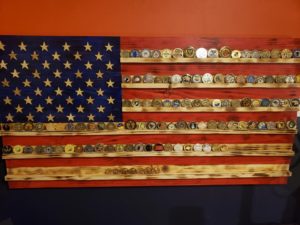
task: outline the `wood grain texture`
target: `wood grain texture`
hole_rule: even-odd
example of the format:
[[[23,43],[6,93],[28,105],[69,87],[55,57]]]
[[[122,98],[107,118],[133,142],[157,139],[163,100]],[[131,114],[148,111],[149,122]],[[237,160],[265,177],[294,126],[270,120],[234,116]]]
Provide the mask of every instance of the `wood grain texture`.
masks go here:
[[[122,64],[121,70],[123,75],[143,75],[149,73],[156,75],[163,75],[170,74],[168,75],[179,74],[201,74],[208,73],[215,74],[219,73],[226,74],[231,74],[240,75],[238,74],[247,75],[283,75],[292,74],[296,75],[299,74],[300,68],[300,64],[229,64],[231,65],[225,64]]]
[[[226,165],[249,164],[289,164],[291,157],[285,156],[250,156],[252,157],[241,156],[225,157],[227,156],[213,157],[208,156],[204,157],[188,157],[185,156],[181,157],[133,157],[103,158],[56,158],[55,160],[51,159],[6,159],[6,168],[25,167],[56,167],[71,166],[75,167],[82,166],[104,166],[127,165],[220,165],[218,164]]]
[[[146,135],[159,134],[167,134],[171,135],[176,134],[186,135],[193,134],[222,134],[226,135],[235,134],[295,134],[298,132],[295,130],[232,130],[206,129],[204,130],[125,130],[103,131],[95,132],[91,131],[87,132],[88,131],[76,132],[62,132],[58,131],[36,132],[1,132],[0,135],[3,136],[60,136],[79,136],[100,135],[129,135],[142,134]]]
[[[270,112],[266,113],[254,112],[245,112],[241,113],[235,112],[217,112],[219,113],[203,112],[199,113],[195,112],[190,112],[188,115],[184,113],[176,112],[170,113],[156,112],[150,113],[152,114],[147,113],[133,112],[123,112],[123,120],[132,120],[144,122],[149,121],[172,121],[176,122],[181,120],[186,121],[192,121],[196,122],[213,120],[220,121],[232,121],[230,120],[237,121],[270,121],[295,120],[297,117],[297,112]]]
[[[288,164],[253,164],[251,165],[191,165],[187,166],[169,165],[158,165],[154,166],[144,165],[116,166],[107,167],[105,166],[94,167],[96,166],[80,167],[36,167],[34,168],[30,167],[8,168],[6,177],[5,178],[6,181],[21,180],[111,180],[134,179],[189,179],[212,178],[234,178],[257,177],[282,177],[291,175],[288,170],[289,166]]]
[[[232,49],[272,49],[276,48],[281,49],[287,48],[292,49],[299,47],[300,43],[300,38],[216,38],[186,37],[121,37],[121,49],[142,49],[147,48],[151,49],[176,48],[185,48],[189,46],[193,46],[196,48],[202,47],[207,48],[220,48],[223,46],[228,46]]]
[[[231,64],[235,63],[242,64],[254,63],[265,64],[274,64],[272,63],[281,64],[298,64],[300,63],[300,59],[293,58],[287,59],[270,59],[272,58],[266,59],[244,58],[205,58],[201,59],[195,58],[167,58],[169,59],[161,58],[121,58],[121,63],[132,63],[137,64],[142,63],[151,63],[158,64],[156,63],[173,64],[186,63],[190,64],[195,63],[220,63]]]
[[[170,113],[179,112],[185,113],[196,112],[278,112],[295,111],[299,111],[300,109],[299,107],[188,107],[175,107],[177,108],[169,107],[122,107],[122,111],[125,112],[145,112],[143,113],[150,112],[166,112]]]
[[[10,189],[36,188],[63,188],[86,187],[140,187],[163,186],[195,186],[218,185],[260,185],[287,184],[287,177],[257,177],[255,178],[222,178],[214,179],[216,178],[208,179],[185,179],[181,180],[177,179],[159,180],[155,179],[139,180],[113,180],[105,181],[107,180],[87,181],[68,181],[64,180],[54,181],[9,181],[8,185]]]
[[[262,151],[244,150],[243,151],[237,150],[230,150],[232,151],[218,152],[184,152],[180,153],[174,152],[130,152],[108,153],[74,153],[70,154],[66,153],[54,154],[11,154],[2,156],[3,159],[34,159],[45,158],[49,159],[60,158],[87,158],[110,157],[184,157],[204,157],[211,156],[209,157],[230,156],[293,156],[294,152],[290,150],[266,150]]]
[[[182,83],[177,84],[169,83],[122,83],[122,88],[127,89],[183,89],[181,88],[198,89],[202,88],[206,89],[225,88],[256,88],[269,89],[286,88],[300,88],[300,83],[294,83],[290,84],[286,83],[254,83],[256,84],[248,83],[243,84],[231,83],[226,84],[222,83],[214,83],[210,84],[202,83],[192,83],[188,84]]]
[[[3,143],[5,145],[60,145],[73,143],[78,145],[81,144],[99,144],[97,143],[110,144],[123,143],[123,144],[146,143],[171,143],[170,136],[169,134],[163,135],[154,134],[152,135],[133,135],[131,136],[125,135],[89,136],[62,136],[64,137],[56,136],[34,136],[29,138],[25,136],[6,136],[2,137]],[[259,134],[243,135],[233,134],[229,136],[227,135],[213,134],[209,135],[201,134],[195,134],[185,135],[183,139],[181,134],[177,134],[172,135],[172,140],[176,140],[176,143],[180,143],[182,144],[187,143],[196,144],[194,143],[223,144],[238,144],[249,143],[247,144],[260,143],[270,144],[273,143],[292,143],[294,138],[293,134],[288,135],[286,134],[280,134],[276,135],[268,134]]]
[[[295,88],[293,89],[262,89],[258,88],[248,89],[235,88],[231,89],[223,88],[211,90],[212,89],[189,89],[183,88],[181,89],[124,89],[122,95],[123,99],[134,99],[138,97],[140,99],[187,99],[201,99],[205,98],[212,99],[220,99],[218,98],[227,99],[239,99],[247,97],[253,99],[260,99],[265,98],[278,99],[285,98],[283,99],[292,98],[299,98],[300,94],[300,89]]]

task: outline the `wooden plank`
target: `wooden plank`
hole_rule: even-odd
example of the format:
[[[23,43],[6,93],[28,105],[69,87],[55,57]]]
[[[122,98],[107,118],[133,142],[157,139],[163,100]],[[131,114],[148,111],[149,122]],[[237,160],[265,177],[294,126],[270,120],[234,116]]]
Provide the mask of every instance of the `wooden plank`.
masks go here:
[[[3,154],[2,159],[19,159],[42,158],[86,158],[109,157],[171,157],[180,157],[184,156],[186,157],[215,156],[292,156],[295,154],[292,150],[292,144],[226,144],[228,145],[223,145],[223,149],[221,151],[203,152],[204,151],[198,152],[193,151],[185,152],[186,151],[178,152],[157,151],[145,152],[135,152],[137,151],[129,152],[110,152],[74,153],[62,153],[38,154],[34,153],[30,154],[23,153],[19,154]]]
[[[5,160],[7,168],[24,167],[56,167],[71,166],[75,167],[82,166],[104,166],[127,165],[228,165],[251,164],[289,164],[292,157],[284,156],[253,156],[249,157],[241,156],[237,156],[229,157],[225,156],[215,157],[208,156],[204,157],[185,157],[187,156],[179,157],[163,157],[157,156],[159,157],[113,157],[109,158],[105,157],[95,158],[56,158],[55,160],[51,159],[42,158],[38,159],[9,159]]]
[[[122,111],[125,112],[171,112],[169,113],[178,112],[188,112],[186,113],[195,112],[278,112],[295,111],[299,111],[300,107],[212,107],[214,106],[208,107],[175,107],[177,108],[171,107],[165,107],[161,106],[163,107],[122,107]]]
[[[36,132],[0,132],[0,136],[79,136],[102,135],[134,135],[145,134],[149,135],[154,134],[172,134],[170,135],[179,134],[183,135],[196,134],[222,134],[226,135],[235,134],[295,134],[298,132],[295,130],[232,130],[207,129],[203,130],[128,130],[94,131],[70,132],[58,131]]]
[[[197,58],[166,58],[168,59],[162,58],[121,58],[121,63],[135,63],[133,64],[140,63],[150,63],[154,64],[159,63],[170,64],[187,63],[191,64],[192,63],[223,63],[230,64],[235,63],[239,64],[254,63],[264,64],[268,63],[277,64],[296,64],[300,63],[300,59],[296,58],[283,59],[281,58],[275,59],[269,58],[265,59],[247,58],[205,58],[201,59]]]
[[[124,89],[122,95],[123,99],[133,99],[137,98],[142,99],[202,99],[206,98],[211,99],[220,99],[218,98],[227,99],[239,99],[247,97],[253,99],[263,99],[261,98],[277,99],[298,98],[300,95],[300,89],[296,88],[292,89],[265,89],[255,88],[249,89],[233,88],[231,89],[225,88],[210,90],[212,89],[193,89],[183,88],[181,89]]]
[[[222,178],[214,179],[216,178],[208,179],[181,179],[183,180],[176,179],[160,180],[156,179],[138,180],[104,180],[82,181],[59,180],[51,181],[9,181],[8,185],[10,189],[31,188],[61,188],[84,187],[139,187],[162,186],[194,186],[217,185],[260,185],[287,184],[287,177],[256,177],[254,178]]]
[[[142,139],[143,143],[170,143],[170,135],[166,134],[153,134],[151,135],[130,135],[132,136],[124,135],[115,135],[99,136],[95,135],[91,136],[66,136],[62,137],[58,136],[33,136],[29,138],[25,136],[6,136],[2,137],[3,145],[64,145],[72,143],[76,145],[92,144],[93,145],[100,143],[107,144],[117,144],[115,143],[131,144],[140,143]],[[181,134],[172,134],[172,140],[176,140],[176,143],[180,143],[182,144],[189,143],[194,144],[198,143],[217,144],[244,144],[263,143],[267,144],[278,143],[276,144],[285,143],[292,143],[294,139],[294,135],[292,134],[288,135],[284,134],[279,135],[265,134],[256,134],[246,135],[232,134],[228,139],[228,135],[216,134],[207,135],[205,134],[194,134],[186,135],[183,139]]]
[[[54,154],[55,153],[49,154],[11,154],[2,156],[3,159],[28,159],[49,158],[87,158],[110,157],[171,157],[169,156],[176,157],[196,157],[217,156],[215,157],[224,156],[293,156],[294,152],[290,150],[266,150],[262,151],[244,150],[243,151],[237,150],[231,150],[233,151],[219,152],[183,152],[179,153],[175,152],[129,152],[107,153],[81,153],[71,154],[66,153]]]
[[[232,83],[214,83],[210,84],[202,83],[192,83],[188,84],[182,83],[177,84],[169,83],[122,83],[122,88],[129,89],[180,89],[185,88],[192,89],[205,88],[209,89],[218,88],[264,88],[262,89],[269,88],[273,89],[280,88],[298,88],[300,87],[300,83],[290,83],[292,84],[284,83],[253,83],[255,84],[249,83],[242,84]]]
[[[219,121],[232,121],[230,120],[239,121],[266,121],[264,122],[270,121],[295,120],[297,117],[297,112],[293,111],[288,112],[271,112],[265,113],[255,112],[245,112],[241,113],[237,112],[217,112],[219,113],[203,112],[199,113],[195,112],[190,112],[187,117],[186,113],[176,112],[170,113],[158,112],[154,112],[150,114],[146,113],[134,112],[123,112],[123,121],[130,120],[138,121],[142,122],[146,122],[150,120],[153,121],[163,122],[168,121],[174,121],[176,122],[181,120],[186,121],[186,120],[195,122],[204,121],[214,120]]]
[[[233,178],[256,177],[282,177],[290,176],[289,168],[289,164],[253,164],[251,165],[192,165],[186,166],[168,165],[158,165],[154,166],[144,165],[116,166],[107,167],[103,166],[99,167],[90,166],[86,167],[36,167],[34,168],[30,167],[8,168],[6,177],[5,178],[6,181],[21,180],[109,180],[132,179],[189,179],[212,178]]]
[[[220,38],[214,37],[210,38],[196,37],[143,37],[121,37],[121,49],[142,49],[146,48],[151,49],[161,49],[168,48],[172,49],[177,48],[185,48],[189,46],[193,46],[196,48],[203,47],[208,49],[211,48],[217,48],[219,49],[223,46],[228,46],[232,49],[247,49],[251,50],[256,49],[282,49],[286,48],[291,49],[298,48],[300,44],[300,38],[249,38],[245,37],[241,38],[226,38],[222,37]]]
[[[148,74],[159,75],[163,76],[167,74],[171,75],[176,74],[203,74],[208,72],[212,74],[223,73],[221,74],[250,75],[266,75],[264,76],[273,75],[277,75],[292,74],[296,75],[299,74],[300,68],[300,64],[230,64],[230,66],[227,64],[165,64],[122,64],[121,71],[123,75],[139,75]]]

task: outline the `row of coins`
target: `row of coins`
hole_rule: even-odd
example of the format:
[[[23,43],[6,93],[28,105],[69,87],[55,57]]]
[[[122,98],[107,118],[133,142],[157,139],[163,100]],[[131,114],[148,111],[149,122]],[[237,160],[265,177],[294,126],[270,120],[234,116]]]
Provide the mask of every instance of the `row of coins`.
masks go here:
[[[184,49],[180,48],[169,49],[155,50],[146,49],[138,50],[140,49],[124,50],[121,51],[121,57],[124,58],[130,58],[128,57],[135,58],[257,58],[255,59],[262,58],[300,58],[300,49],[290,50],[292,49],[274,49],[270,50],[266,49],[262,50],[232,50],[230,47],[226,46],[221,47],[220,49],[214,48],[207,49],[202,47],[200,48],[195,48],[191,46]]]
[[[196,151],[197,152],[201,151],[205,152],[218,151],[223,151],[227,150],[227,146],[224,144],[199,144],[201,143],[193,144],[144,144],[141,143],[137,144],[124,144],[106,145],[102,144],[90,145],[75,145],[69,144],[62,146],[26,146],[18,145],[12,146],[8,145],[4,145],[2,149],[3,154],[22,154],[20,153],[29,154],[50,154],[73,153],[79,153],[108,152],[106,153],[115,152],[149,152],[153,151],[184,152]]]
[[[198,74],[191,75],[189,74],[182,75],[176,74],[169,76],[158,76],[150,74],[140,75],[124,75],[122,81],[124,83],[170,83],[175,84],[184,83],[188,84],[189,83],[208,83],[206,84],[215,83],[233,83],[244,84],[249,83],[253,84],[258,83],[300,83],[300,75],[260,75],[262,76],[256,75],[243,75],[225,74],[219,73],[214,75],[210,73],[206,73],[202,75]]]
[[[138,123],[133,120],[129,120],[125,122],[125,129],[132,130],[138,129],[139,130],[185,130],[189,129],[194,130],[200,129],[199,130],[209,129],[213,130],[217,129],[222,130],[269,130],[296,129],[296,121],[267,121],[269,122],[263,121],[218,121],[212,120],[208,121],[194,122],[181,121],[175,122],[159,122],[153,121]]]
[[[101,122],[95,123],[91,122],[87,123],[83,122],[73,123],[59,124],[61,123],[36,123],[28,122],[26,123],[5,123],[0,126],[1,130],[6,131],[40,131],[38,132],[45,131],[90,131],[105,130],[109,130],[124,129],[124,123],[120,122]]]
[[[241,99],[172,99],[174,100],[168,99],[123,99],[122,104],[123,107],[154,107],[159,108],[164,107],[173,108],[184,107],[188,108],[201,107],[260,107],[299,107],[300,103],[300,99],[296,98],[290,99],[266,99],[268,98],[260,99],[256,99],[245,98]]]
[[[183,121],[173,122],[159,122],[155,121],[141,122],[137,122],[133,120],[128,120],[124,123],[120,122],[109,122],[87,123],[82,122],[76,123],[68,123],[62,126],[58,123],[59,128],[56,129],[56,125],[52,123],[49,129],[48,124],[38,123],[20,123],[2,124],[1,129],[7,132],[10,131],[17,131],[21,132],[26,131],[67,131],[71,132],[80,131],[101,131],[106,130],[110,131],[117,130],[165,130],[190,129],[194,130],[215,129],[227,130],[225,129],[236,130],[259,130],[292,129],[296,128],[296,121],[228,121],[220,121],[212,120],[208,121],[192,122]]]

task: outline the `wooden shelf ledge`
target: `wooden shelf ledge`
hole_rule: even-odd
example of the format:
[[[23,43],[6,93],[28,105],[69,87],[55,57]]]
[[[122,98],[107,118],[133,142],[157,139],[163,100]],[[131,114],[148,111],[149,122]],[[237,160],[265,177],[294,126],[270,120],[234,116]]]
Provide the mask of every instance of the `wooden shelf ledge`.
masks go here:
[[[44,132],[46,131],[34,132],[0,132],[1,136],[78,136],[107,135],[139,135],[162,134],[168,134],[173,135],[180,134],[184,135],[195,134],[222,134],[226,135],[233,134],[295,134],[298,132],[295,130],[227,130],[222,130],[218,129],[212,130],[213,129],[193,130],[125,130],[116,130],[94,131],[80,131],[76,132],[66,131],[52,131]]]
[[[249,83],[245,84],[229,83],[197,83],[191,83],[187,84],[183,83],[176,84],[162,83],[122,83],[122,88],[131,89],[176,89],[185,88],[190,89],[205,88],[209,89],[218,88],[275,88],[273,89],[282,88],[300,88],[300,83],[290,83],[292,84],[284,83],[255,83],[253,84]]]
[[[259,63],[266,64],[270,63],[274,64],[295,64],[300,63],[300,58],[295,58],[281,59],[283,58],[275,59],[269,58],[265,59],[245,58],[205,58],[201,59],[197,58],[167,58],[169,59],[163,58],[121,58],[121,63],[149,63],[147,64],[156,63],[173,63],[171,64],[178,63],[225,63],[230,64],[230,63],[234,64],[249,63]]]
[[[70,167],[26,167],[8,168],[6,177],[5,178],[6,181],[28,180],[120,180],[127,179],[131,180],[158,179],[190,179],[213,178],[226,178],[259,177],[286,177],[291,175],[288,164],[252,164],[250,165],[188,165],[184,166],[174,165],[141,165],[119,166],[92,166]]]
[[[171,107],[123,107],[122,110],[124,112],[278,112],[295,111],[299,111],[300,109],[299,107],[236,107],[238,108],[230,107],[193,107],[189,108],[185,107],[175,107],[177,108]]]

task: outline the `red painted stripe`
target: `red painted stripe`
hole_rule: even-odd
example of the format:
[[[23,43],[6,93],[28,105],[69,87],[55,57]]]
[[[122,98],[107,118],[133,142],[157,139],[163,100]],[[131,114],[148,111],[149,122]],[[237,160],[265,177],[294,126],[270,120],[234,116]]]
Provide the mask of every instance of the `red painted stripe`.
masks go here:
[[[225,64],[122,64],[121,70],[123,75],[141,75],[151,73],[155,75],[159,75],[186,74],[186,73],[193,74],[199,74],[210,73],[214,74],[218,73],[229,74],[236,74],[234,75],[242,74],[246,75],[250,74],[257,75],[274,75],[295,74],[299,74],[300,68],[300,64],[229,64],[231,65]]]
[[[247,97],[252,98],[298,98],[300,95],[300,88],[296,89],[260,89],[256,88],[250,89],[244,89],[234,88],[232,89],[123,89],[122,97],[125,99],[137,98],[146,99],[160,98],[179,99],[190,98],[188,99],[206,98],[229,99],[239,99]]]
[[[173,113],[123,113],[123,120],[125,121],[131,119],[137,121],[170,121],[168,122],[181,120],[190,121],[206,121],[213,120],[228,121],[232,120],[241,121],[267,121],[296,120],[296,112],[286,112],[282,113],[276,112],[252,113],[254,112],[244,113],[227,113],[225,112],[215,113],[207,112],[209,113],[202,112],[204,113],[187,113],[175,112]]]
[[[145,180],[119,180],[97,181],[12,181],[8,182],[9,188],[13,189],[28,188],[61,188],[84,187],[122,187],[155,186],[194,186],[217,185],[255,185],[278,184],[287,184],[287,177],[279,177],[271,178],[266,178],[236,178],[204,179],[197,179],[175,180],[153,180],[149,179]]]
[[[210,38],[188,37],[121,37],[121,49],[129,49],[136,48],[140,49],[147,48],[153,49],[172,48],[181,47],[179,48],[184,48],[188,46],[192,46],[196,48],[200,47],[211,48],[220,48],[223,46],[228,46],[234,49],[260,49],[267,48],[265,49],[284,48],[295,48],[299,47],[299,39],[287,38],[273,39],[275,38]]]
[[[71,136],[57,137],[53,136],[45,137],[41,137],[37,136],[28,138],[29,137],[11,137],[7,136],[3,137],[3,143],[6,145],[53,145],[76,144],[95,144],[99,143],[110,144],[118,144],[116,143],[124,144],[147,143],[212,143],[210,144],[217,143],[268,143],[292,143],[294,139],[294,135],[227,135],[207,135],[202,135],[137,135],[99,136]]]
[[[12,159],[6,160],[6,164],[7,168],[20,167],[44,167],[67,166],[72,166],[76,167],[81,166],[103,166],[126,165],[215,165],[222,164],[226,165],[249,164],[288,164],[290,161],[290,157],[280,157],[276,156],[260,157],[255,156],[251,157],[231,156],[229,157],[131,157],[109,158],[72,158],[38,159]]]

